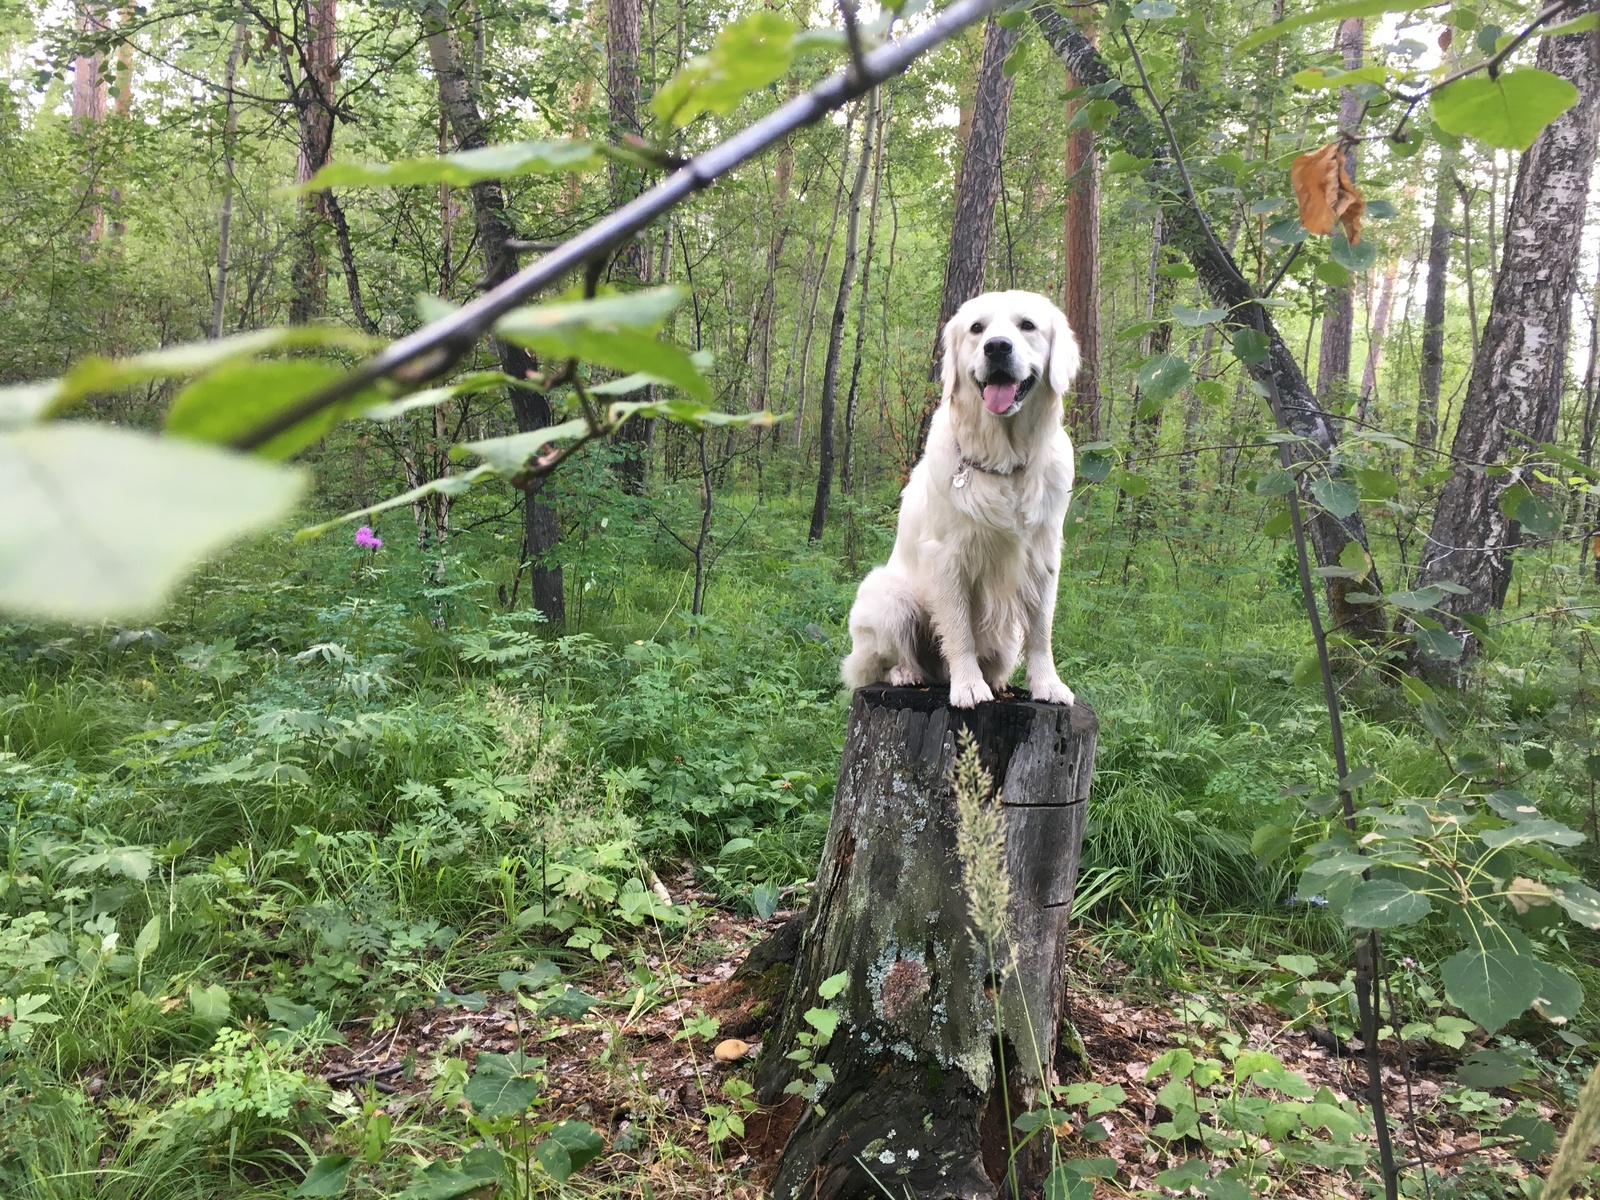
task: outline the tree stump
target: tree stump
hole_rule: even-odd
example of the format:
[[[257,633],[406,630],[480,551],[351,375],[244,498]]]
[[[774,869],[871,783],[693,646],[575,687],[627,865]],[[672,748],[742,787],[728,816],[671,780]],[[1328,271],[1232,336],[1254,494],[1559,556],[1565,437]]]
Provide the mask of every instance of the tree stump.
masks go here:
[[[813,1008],[831,1009],[840,1019],[829,1041],[814,1052],[823,1082],[814,1105],[808,1102],[786,1143],[771,1193],[778,1200],[853,1200],[857,1197],[977,1198],[1037,1194],[1049,1164],[1043,1137],[1015,1152],[1014,1118],[1049,1097],[1064,1019],[1064,952],[1096,746],[1097,718],[1081,701],[1070,708],[1011,698],[964,710],[948,708],[948,690],[872,686],[855,693],[826,846],[787,998],[763,1049],[757,1076],[757,1094],[764,1105],[782,1104],[790,1080],[815,1083],[818,1075],[787,1057],[813,1027],[804,1017]],[[971,730],[983,764],[999,787],[1008,884],[1009,943],[990,949],[973,935],[956,843],[958,818],[950,775],[959,729]],[[849,981],[831,1001],[820,998],[819,984],[842,971]]]

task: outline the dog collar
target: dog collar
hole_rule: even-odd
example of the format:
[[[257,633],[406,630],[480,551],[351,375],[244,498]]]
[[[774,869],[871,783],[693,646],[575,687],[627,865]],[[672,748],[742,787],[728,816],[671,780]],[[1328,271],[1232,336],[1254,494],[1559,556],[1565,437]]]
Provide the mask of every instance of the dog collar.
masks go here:
[[[987,465],[966,455],[962,449],[958,439],[955,439],[955,446],[958,456],[958,465],[952,480],[952,486],[957,489],[965,487],[970,477],[971,471],[975,469],[985,474],[998,477],[1009,477],[1026,469],[1027,464],[1026,460],[1010,468],[1002,469]]]

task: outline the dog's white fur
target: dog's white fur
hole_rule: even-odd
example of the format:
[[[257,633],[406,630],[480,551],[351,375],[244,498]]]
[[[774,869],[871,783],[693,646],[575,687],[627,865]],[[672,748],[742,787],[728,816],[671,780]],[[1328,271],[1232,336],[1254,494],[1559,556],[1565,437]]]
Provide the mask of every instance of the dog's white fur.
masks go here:
[[[982,294],[962,305],[943,330],[943,399],[931,422],[924,456],[914,469],[902,496],[896,542],[889,563],[870,572],[861,585],[848,622],[854,647],[842,664],[842,679],[851,689],[883,681],[899,687],[948,681],[952,706],[966,708],[991,699],[1006,686],[1021,653],[1034,700],[1071,705],[1075,698],[1056,670],[1051,642],[1063,533],[1074,477],[1073,448],[1063,424],[1062,399],[1079,367],[1079,349],[1064,315],[1045,297],[1020,290]],[[1013,342],[1013,367],[1025,369],[1036,380],[1011,413],[998,416],[985,408],[982,385],[994,368],[983,345],[1000,337]],[[969,465],[963,485],[955,486],[964,457]]]

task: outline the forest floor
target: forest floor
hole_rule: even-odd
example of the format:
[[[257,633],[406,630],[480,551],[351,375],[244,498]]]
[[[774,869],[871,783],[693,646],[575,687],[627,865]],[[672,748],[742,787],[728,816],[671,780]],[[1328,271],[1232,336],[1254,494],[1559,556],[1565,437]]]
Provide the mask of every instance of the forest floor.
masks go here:
[[[796,913],[781,910],[766,920],[711,908],[686,954],[674,960],[661,942],[643,961],[664,980],[670,1000],[640,1012],[638,976],[621,962],[599,966],[583,983],[595,1002],[587,1014],[569,1018],[545,1016],[525,1030],[516,994],[489,991],[413,1012],[379,1033],[355,1024],[323,1057],[319,1072],[334,1088],[371,1088],[390,1097],[388,1107],[396,1114],[429,1105],[429,1064],[452,1054],[523,1052],[543,1062],[549,1103],[541,1119],[579,1118],[605,1133],[610,1151],[587,1172],[592,1183],[646,1196],[762,1196],[798,1113],[796,1103],[745,1114],[745,1136],[711,1144],[705,1112],[729,1077],[750,1077],[775,1010],[741,966],[753,947],[776,934]],[[1092,1123],[1056,1127],[1063,1157],[1104,1156],[1115,1161],[1116,1177],[1095,1181],[1095,1197],[1178,1195],[1155,1180],[1203,1148],[1150,1137],[1150,1128],[1171,1115],[1156,1102],[1160,1082],[1147,1079],[1153,1061],[1175,1047],[1216,1050],[1223,1042],[1271,1053],[1315,1088],[1366,1105],[1366,1075],[1358,1040],[1341,1040],[1322,1027],[1305,1028],[1270,1004],[1208,981],[1168,990],[1138,978],[1085,934],[1074,947],[1069,965],[1069,1011],[1084,1054],[1078,1080],[1121,1087],[1126,1099]],[[1455,1058],[1434,1053],[1403,1061],[1391,1038],[1385,1045],[1384,1089],[1401,1159],[1427,1158],[1444,1166],[1434,1179],[1451,1178],[1450,1163],[1472,1155],[1474,1173],[1507,1186],[1530,1175],[1526,1167],[1490,1140],[1456,1092]],[[1370,1195],[1370,1182],[1343,1170],[1300,1163],[1278,1176],[1273,1195],[1306,1200]],[[727,1039],[748,1040],[746,1054],[731,1063],[713,1053]],[[1496,1109],[1515,1102],[1511,1091],[1478,1093]],[[685,878],[672,883],[690,899],[710,900]],[[1556,1105],[1538,1104],[1540,1117],[1557,1117]]]

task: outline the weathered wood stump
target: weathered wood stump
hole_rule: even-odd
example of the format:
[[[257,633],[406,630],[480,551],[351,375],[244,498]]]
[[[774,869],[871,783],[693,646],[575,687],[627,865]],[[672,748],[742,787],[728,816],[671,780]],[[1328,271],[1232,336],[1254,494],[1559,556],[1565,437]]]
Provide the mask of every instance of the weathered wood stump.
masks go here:
[[[830,1008],[840,1016],[835,1033],[815,1054],[825,1082],[788,1137],[773,1185],[774,1200],[853,1200],[857,1197],[975,1198],[1037,1193],[1047,1168],[1042,1138],[1014,1154],[1013,1119],[1044,1098],[1054,1075],[1064,1013],[1064,951],[1096,746],[1097,718],[1081,701],[1070,708],[1004,699],[966,711],[948,708],[948,690],[874,686],[856,692],[826,844],[787,998],[762,1051],[756,1090],[763,1104],[780,1104],[797,1072],[809,1086],[817,1076],[788,1058],[812,1008]],[[1009,885],[1010,944],[989,948],[973,935],[956,847],[957,815],[950,775],[960,728],[972,731],[983,763],[999,787]],[[831,1002],[820,999],[818,985],[842,971],[850,981]]]

